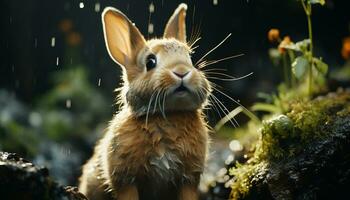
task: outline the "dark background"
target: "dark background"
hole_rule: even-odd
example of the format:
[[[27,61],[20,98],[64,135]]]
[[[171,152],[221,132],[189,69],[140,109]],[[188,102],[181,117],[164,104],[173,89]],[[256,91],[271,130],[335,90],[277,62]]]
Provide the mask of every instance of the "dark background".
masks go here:
[[[112,99],[112,90],[118,85],[120,69],[108,56],[104,44],[100,16],[104,7],[113,6],[123,11],[139,28],[146,37],[149,14],[148,8],[151,1],[132,0],[128,1],[113,1],[43,0],[2,0],[1,11],[1,35],[0,39],[1,53],[0,86],[14,92],[21,99],[29,103],[33,101],[37,95],[42,93],[50,87],[50,73],[62,69],[63,63],[72,62],[82,62],[89,68],[90,74],[89,78],[92,83],[97,83],[101,78],[101,90]],[[188,4],[187,27],[188,36],[194,27],[200,25],[202,39],[194,57],[194,61],[223,39],[228,33],[232,33],[232,37],[216,51],[210,55],[208,59],[217,59],[230,55],[244,53],[244,56],[214,66],[229,69],[228,75],[240,76],[251,72],[255,74],[245,80],[219,84],[224,85],[230,95],[238,99],[254,99],[257,91],[268,91],[272,88],[271,84],[277,83],[279,79],[276,75],[267,55],[267,49],[271,47],[266,36],[268,29],[275,27],[281,29],[281,35],[291,35],[293,42],[307,37],[306,19],[299,3],[295,0],[261,0],[218,0],[218,5],[214,5],[211,0],[197,1],[184,1]],[[316,54],[322,56],[332,67],[341,65],[343,61],[340,56],[341,39],[349,34],[350,9],[350,2],[345,0],[328,0],[325,7],[315,6],[313,15],[314,35],[316,46]],[[81,36],[80,51],[81,55],[78,60],[71,60],[65,55],[66,47],[64,36],[59,27],[60,22],[68,18],[73,24],[73,30]],[[183,1],[160,1],[154,1],[155,11],[151,17],[151,21],[155,26],[155,32],[148,37],[160,37],[166,22],[177,5]],[[100,11],[95,12],[95,3],[100,3]],[[55,47],[51,47],[51,37],[55,37]],[[79,8],[79,2],[84,2],[84,8]],[[56,66],[56,57],[59,57],[59,65]]]
[[[118,108],[114,106],[115,98],[114,88],[119,87],[121,70],[108,56],[104,43],[100,15],[105,6],[113,6],[124,12],[137,26],[146,37],[161,37],[165,24],[177,5],[183,1],[167,0],[154,1],[155,11],[150,17],[149,6],[152,1],[146,0],[115,1],[59,0],[1,0],[0,11],[1,28],[0,37],[0,150],[18,153],[38,164],[48,166],[51,174],[62,183],[76,185],[81,165],[91,156],[93,145],[101,135],[112,115]],[[226,69],[229,75],[242,76],[254,71],[253,75],[243,80],[227,82],[213,81],[222,87],[222,91],[248,107],[257,99],[257,92],[273,92],[281,81],[281,69],[272,65],[267,51],[277,45],[269,43],[266,33],[272,28],[279,28],[282,36],[289,35],[295,42],[308,37],[306,17],[299,2],[295,0],[219,0],[215,6],[211,0],[184,1],[188,4],[187,19],[187,32],[188,37],[200,27],[201,39],[193,59],[194,63],[202,56],[230,33],[232,37],[213,53],[208,56],[210,60],[243,53],[243,56],[208,67]],[[340,54],[343,38],[349,36],[350,8],[350,0],[326,0],[327,4],[323,7],[315,5],[313,11],[313,25],[315,48],[315,54],[329,64],[331,70],[339,68],[345,63]],[[214,93],[230,111],[238,106],[220,94]],[[209,112],[210,125],[215,125],[221,115]],[[154,34],[147,34],[149,18],[154,27]],[[241,125],[247,118],[238,118]],[[56,45],[51,45],[53,37]],[[80,8],[82,2],[84,7]]]

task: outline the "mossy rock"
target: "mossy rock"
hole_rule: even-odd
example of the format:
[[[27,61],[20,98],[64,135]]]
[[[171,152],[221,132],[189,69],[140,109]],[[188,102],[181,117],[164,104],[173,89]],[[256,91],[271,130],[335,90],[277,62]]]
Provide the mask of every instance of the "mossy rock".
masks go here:
[[[43,168],[37,167],[30,162],[18,156],[17,154],[4,152],[0,152],[0,199],[17,200],[87,200],[87,198],[82,194],[78,192],[77,188],[73,187],[63,187],[56,183],[49,175],[47,168]]]
[[[348,195],[348,187],[350,184],[350,92],[345,91],[341,91],[336,93],[332,93],[326,96],[319,97],[311,101],[304,101],[296,102],[291,105],[292,110],[285,115],[281,115],[273,118],[263,123],[263,127],[261,131],[261,137],[257,143],[254,156],[246,163],[230,170],[231,174],[236,177],[233,179],[231,197],[233,199],[341,199]]]

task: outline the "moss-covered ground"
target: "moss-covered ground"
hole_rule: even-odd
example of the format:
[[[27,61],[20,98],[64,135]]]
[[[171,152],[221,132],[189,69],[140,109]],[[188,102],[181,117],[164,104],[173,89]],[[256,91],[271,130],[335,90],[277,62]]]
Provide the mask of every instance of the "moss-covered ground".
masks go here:
[[[271,188],[266,190],[266,187],[273,187],[270,177],[273,169],[286,167],[282,164],[290,164],[293,159],[299,159],[301,155],[307,151],[311,157],[318,154],[318,152],[323,150],[324,144],[328,142],[333,143],[329,139],[339,132],[348,132],[344,125],[349,125],[350,120],[344,120],[350,118],[350,92],[342,91],[319,97],[309,101],[305,100],[295,101],[291,103],[291,110],[283,115],[273,116],[263,122],[262,127],[259,131],[260,137],[253,146],[254,152],[251,158],[245,164],[238,164],[230,170],[230,174],[234,176],[232,180],[232,185],[231,199],[268,199],[272,196],[276,197],[276,194],[271,194]],[[337,150],[337,145],[342,145],[337,143],[332,152],[323,153],[332,156]],[[319,150],[312,149],[314,145],[321,145]],[[258,194],[263,195],[259,198],[254,198]],[[297,164],[293,165],[294,169],[300,166]],[[284,189],[285,193],[288,193],[289,189]],[[279,176],[275,179],[284,179]],[[283,198],[288,196],[288,194],[284,194]],[[300,179],[297,174],[295,179]],[[301,165],[308,166],[304,163],[299,164]],[[293,179],[290,176],[285,179]],[[348,137],[343,134],[342,137]],[[318,166],[321,168],[325,166]],[[277,180],[283,182],[284,180]],[[294,181],[285,180],[290,182]]]

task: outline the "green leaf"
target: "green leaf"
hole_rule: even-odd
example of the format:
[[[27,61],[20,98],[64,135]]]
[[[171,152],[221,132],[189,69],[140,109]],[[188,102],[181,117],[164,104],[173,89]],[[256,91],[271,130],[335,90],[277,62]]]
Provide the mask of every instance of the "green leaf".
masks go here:
[[[308,48],[309,44],[310,46],[311,40],[309,39],[305,39],[301,41],[300,41],[295,44],[296,48],[300,50],[302,52],[306,52]]]
[[[289,49],[295,51],[303,52],[303,53],[307,52],[308,48],[308,47],[310,44],[310,39],[305,39],[296,43],[293,43],[285,45],[281,45],[280,47],[287,49]]]
[[[323,60],[317,58],[313,58],[313,61],[317,70],[322,74],[325,75],[327,73],[328,69],[328,65],[322,61]]]
[[[296,78],[300,79],[304,74],[305,73],[307,68],[308,68],[309,64],[308,60],[303,56],[300,56],[296,58],[292,64],[292,71]]]
[[[325,4],[325,0],[310,0],[308,1],[312,4],[319,4],[324,5]]]

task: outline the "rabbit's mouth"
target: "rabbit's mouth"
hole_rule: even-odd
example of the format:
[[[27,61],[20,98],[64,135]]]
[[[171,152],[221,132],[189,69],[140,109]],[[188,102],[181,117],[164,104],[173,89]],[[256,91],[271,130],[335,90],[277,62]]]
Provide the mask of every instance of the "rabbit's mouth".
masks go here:
[[[180,93],[189,92],[189,89],[187,87],[182,84],[174,90],[174,93]]]

